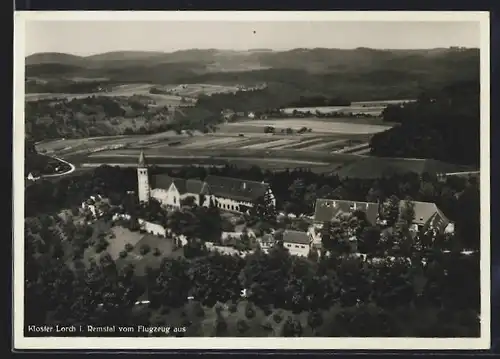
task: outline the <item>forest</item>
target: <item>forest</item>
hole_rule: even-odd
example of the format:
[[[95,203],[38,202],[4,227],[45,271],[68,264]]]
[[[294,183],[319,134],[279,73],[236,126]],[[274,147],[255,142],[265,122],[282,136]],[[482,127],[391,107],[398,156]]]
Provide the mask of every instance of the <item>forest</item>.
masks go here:
[[[440,91],[422,93],[416,102],[397,105],[390,105],[383,111],[382,116],[385,121],[399,124],[399,125],[373,136],[370,143],[371,153],[376,156],[387,157],[430,158],[452,163],[479,166],[480,142],[480,121],[479,82],[457,82],[444,88]]]

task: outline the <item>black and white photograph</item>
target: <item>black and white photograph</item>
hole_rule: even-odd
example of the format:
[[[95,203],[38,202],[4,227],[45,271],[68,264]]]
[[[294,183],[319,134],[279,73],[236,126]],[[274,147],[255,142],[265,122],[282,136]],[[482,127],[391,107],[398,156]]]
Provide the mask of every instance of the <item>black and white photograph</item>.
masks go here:
[[[224,12],[19,12],[15,15],[14,136],[14,261],[13,328],[15,349],[484,349],[490,346],[489,15],[483,12]]]

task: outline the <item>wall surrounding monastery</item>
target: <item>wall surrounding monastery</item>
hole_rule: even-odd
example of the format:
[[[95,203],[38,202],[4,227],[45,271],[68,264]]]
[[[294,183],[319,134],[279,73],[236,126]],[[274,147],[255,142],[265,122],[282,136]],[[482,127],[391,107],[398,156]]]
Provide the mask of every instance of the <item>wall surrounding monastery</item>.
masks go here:
[[[165,228],[161,225],[146,221],[142,219],[138,219],[138,221],[142,229],[149,233],[156,235],[165,237],[167,232]]]
[[[221,209],[223,210],[235,212],[242,212],[243,210],[242,206],[252,207],[253,205],[251,202],[239,201],[234,200],[226,198],[211,196],[215,201],[217,206]]]

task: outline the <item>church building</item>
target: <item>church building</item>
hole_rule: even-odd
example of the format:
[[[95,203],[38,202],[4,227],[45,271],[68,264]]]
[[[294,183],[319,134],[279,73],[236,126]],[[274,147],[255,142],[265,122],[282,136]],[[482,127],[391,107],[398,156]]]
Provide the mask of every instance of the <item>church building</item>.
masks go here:
[[[264,182],[252,181],[226,177],[210,175],[206,177],[204,181],[196,179],[187,179],[172,177],[168,175],[162,174],[150,176],[148,170],[148,166],[143,152],[141,152],[137,169],[138,179],[138,197],[141,202],[148,202],[150,198],[154,198],[167,208],[177,209],[181,207],[183,201],[187,201],[188,196],[193,204],[207,207],[212,204],[218,207],[222,210],[240,213],[245,213],[254,206],[255,201],[262,199],[270,206],[276,206],[276,201],[269,184]]]

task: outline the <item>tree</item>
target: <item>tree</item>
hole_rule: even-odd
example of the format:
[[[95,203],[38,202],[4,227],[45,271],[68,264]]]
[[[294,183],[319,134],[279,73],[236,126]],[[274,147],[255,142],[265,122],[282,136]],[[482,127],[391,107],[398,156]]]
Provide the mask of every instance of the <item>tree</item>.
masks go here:
[[[182,206],[192,207],[196,205],[196,198],[193,196],[188,196],[180,200],[181,207]]]
[[[319,258],[318,250],[314,248],[311,248],[309,251],[308,255],[308,259],[314,262],[316,262],[320,259]]]
[[[413,223],[415,219],[415,213],[414,204],[410,199],[406,199],[408,200],[403,201],[400,210],[398,225],[404,230],[409,230]]]
[[[303,330],[300,321],[296,320],[289,316],[285,322],[283,326],[283,331],[282,333],[284,337],[301,337],[302,335]]]
[[[381,208],[381,219],[385,220],[388,226],[392,227],[395,224],[399,217],[400,202],[398,198],[394,195],[392,195],[382,203]]]
[[[379,228],[372,226],[368,226],[364,228],[364,229],[359,238],[358,248],[360,252],[365,253],[370,255],[374,255],[379,254],[381,249],[380,244],[380,240],[381,234]]]
[[[186,302],[191,286],[188,274],[188,263],[182,259],[178,259],[164,258],[161,263],[160,267],[157,271],[153,271],[150,277],[148,287],[149,299],[153,307],[159,307],[162,303],[173,307],[179,307]]]
[[[325,223],[321,231],[322,244],[323,248],[334,253],[334,255],[338,255],[347,254],[351,252],[351,246],[350,242],[352,237],[350,228],[349,223],[349,216],[345,217],[347,218],[335,219],[330,222]]]
[[[312,311],[308,313],[308,319],[307,317],[308,324],[315,333],[316,328],[317,328],[323,324],[323,319],[321,313],[317,311]]]
[[[250,216],[256,221],[260,220],[269,222],[270,223],[274,223],[276,220],[276,209],[270,198],[268,194],[258,197],[254,202],[252,207],[250,211]]]

